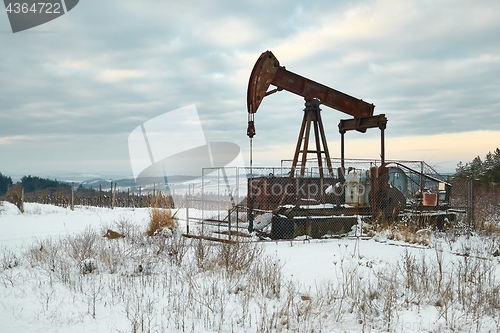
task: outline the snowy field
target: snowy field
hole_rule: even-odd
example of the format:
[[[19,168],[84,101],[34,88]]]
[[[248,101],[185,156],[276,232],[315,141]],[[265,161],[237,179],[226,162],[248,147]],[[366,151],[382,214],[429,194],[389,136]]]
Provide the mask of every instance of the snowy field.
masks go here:
[[[348,237],[336,239],[269,242],[246,242],[241,245],[230,245],[184,238],[180,234],[185,227],[184,210],[179,210],[179,231],[151,237],[144,236],[150,218],[149,209],[76,207],[75,211],[53,206],[27,203],[22,215],[13,204],[2,202],[0,209],[0,332],[30,333],[37,332],[370,332],[500,332],[500,299],[499,238],[464,235],[454,232],[437,234],[424,231],[419,234],[422,245],[393,240],[389,234],[379,233],[371,237]],[[125,238],[109,239],[102,237],[108,229],[122,233]]]

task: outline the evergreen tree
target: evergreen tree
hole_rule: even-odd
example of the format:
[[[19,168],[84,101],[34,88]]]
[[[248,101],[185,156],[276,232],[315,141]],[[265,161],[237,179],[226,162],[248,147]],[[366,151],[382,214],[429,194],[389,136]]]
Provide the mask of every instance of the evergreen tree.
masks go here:
[[[4,175],[0,172],[0,196],[1,196],[5,195],[9,187],[13,185],[12,179],[10,176],[8,177]]]
[[[495,186],[496,184],[500,184],[500,149],[498,148],[492,152],[489,152],[484,159],[484,161],[478,156],[471,161],[466,163],[465,166],[461,161],[457,166],[455,177],[459,179],[471,179],[485,186]]]
[[[21,178],[21,182],[24,187],[25,193],[27,193],[45,189],[50,188],[54,188],[70,186],[67,184],[58,182],[57,180],[46,179],[35,176],[28,175]]]

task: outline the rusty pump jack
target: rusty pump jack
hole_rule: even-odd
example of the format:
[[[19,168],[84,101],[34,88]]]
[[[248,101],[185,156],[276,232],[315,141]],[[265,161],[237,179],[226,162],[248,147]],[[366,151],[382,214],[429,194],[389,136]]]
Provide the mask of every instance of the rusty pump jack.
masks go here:
[[[341,153],[342,169],[344,165],[344,134],[350,130],[356,130],[363,133],[369,128],[374,128],[378,127],[381,131],[381,154],[382,164],[384,164],[385,155],[384,150],[384,137],[383,132],[386,126],[387,120],[384,114],[373,116],[374,105],[341,92],[294,73],[285,69],[271,51],[265,51],[258,59],[251,73],[248,86],[247,95],[248,123],[247,134],[251,140],[255,134],[254,116],[264,97],[284,89],[305,98],[306,106],[292,165],[292,176],[297,168],[299,156],[302,152],[301,176],[304,175],[306,157],[308,153],[315,153],[318,158],[320,177],[322,170],[321,157],[324,153],[329,172],[332,173],[328,148],[320,113],[319,105],[322,104],[352,116],[354,119],[341,120],[339,124],[339,131],[341,135]],[[311,122],[313,123],[315,135],[316,150],[309,150],[308,146]],[[270,84],[277,88],[268,91]],[[320,142],[324,146],[322,151],[320,147]]]
[[[341,120],[338,126],[341,137],[341,171],[343,176],[345,171],[344,140],[344,135],[347,131],[354,130],[364,133],[369,128],[379,128],[381,132],[381,166],[372,170],[373,177],[372,192],[377,198],[386,198],[388,185],[387,180],[387,171],[385,164],[384,132],[387,123],[387,119],[384,114],[374,115],[374,105],[366,102],[289,71],[282,66],[271,51],[267,51],[261,54],[254,66],[250,76],[247,93],[248,123],[247,134],[250,139],[250,170],[252,170],[252,138],[256,135],[254,117],[264,97],[284,89],[305,98],[305,104],[304,115],[291,168],[290,177],[294,177],[301,153],[300,176],[304,176],[308,153],[313,153],[317,156],[320,178],[324,176],[323,172],[322,157],[325,157],[326,166],[330,175],[333,176],[333,172],[324,129],[320,113],[320,103],[354,117],[350,119]],[[389,206],[379,199],[374,199],[371,204],[371,210],[374,215]],[[308,147],[311,123],[314,129],[316,149],[311,151]],[[250,217],[249,230],[253,229],[253,198],[249,198],[250,210]],[[268,91],[270,85],[277,87]]]

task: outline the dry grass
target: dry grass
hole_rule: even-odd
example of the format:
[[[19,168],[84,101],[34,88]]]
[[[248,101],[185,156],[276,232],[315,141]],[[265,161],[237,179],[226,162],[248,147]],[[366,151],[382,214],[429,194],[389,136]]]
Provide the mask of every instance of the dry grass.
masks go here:
[[[152,208],[150,211],[150,221],[146,233],[148,236],[152,236],[156,235],[160,233],[165,229],[172,231],[176,228],[176,223],[174,218],[170,209]]]
[[[491,250],[499,247],[500,238],[460,238],[452,245],[460,255],[442,251],[442,244],[434,242],[435,252],[408,246],[396,263],[385,263],[362,257],[346,243],[335,252],[331,279],[319,282],[309,291],[282,274],[282,266],[287,264],[265,254],[262,244],[250,242],[235,245],[185,238],[177,231],[169,237],[149,237],[141,233],[127,233],[127,227],[116,229],[128,236],[111,241],[90,228],[79,234],[36,241],[22,254],[0,246],[0,288],[29,298],[39,309],[37,317],[64,322],[80,322],[89,316],[93,318],[109,315],[108,307],[125,315],[130,332],[219,332],[242,331],[273,332],[302,332],[337,331],[345,322],[351,328],[346,331],[377,331],[400,332],[407,328],[403,315],[408,312],[435,311],[435,331],[499,331],[500,325],[500,290],[497,267],[498,263]],[[426,323],[416,321],[412,324],[416,331],[430,330]],[[393,232],[409,238],[410,231],[399,228]],[[69,298],[72,302],[72,313],[61,307]],[[129,222],[121,219],[120,225],[127,226]],[[170,216],[167,210],[157,210]]]
[[[473,199],[474,205],[472,222],[469,226],[477,232],[485,232],[485,234],[498,234],[500,230],[500,186],[496,185],[486,186],[475,183],[473,187]],[[453,183],[452,203],[453,207],[461,207],[466,210],[470,200],[468,191],[469,181],[458,180]]]
[[[500,187],[493,187],[491,188],[474,188],[474,218],[476,231],[482,230],[488,233],[496,234],[500,233]]]
[[[364,227],[364,231],[368,236],[372,237],[376,236],[380,237],[384,237],[390,240],[406,242],[406,243],[423,245],[428,247],[431,243],[432,239],[432,232],[429,228],[424,229],[420,229],[411,223],[397,222],[390,224],[386,223],[373,225],[367,225]]]
[[[160,193],[154,196],[150,203],[152,207],[150,211],[150,220],[146,234],[151,237],[160,233],[166,229],[173,231],[176,227],[176,222],[173,216],[170,208],[173,207],[173,202],[171,196],[164,196]]]

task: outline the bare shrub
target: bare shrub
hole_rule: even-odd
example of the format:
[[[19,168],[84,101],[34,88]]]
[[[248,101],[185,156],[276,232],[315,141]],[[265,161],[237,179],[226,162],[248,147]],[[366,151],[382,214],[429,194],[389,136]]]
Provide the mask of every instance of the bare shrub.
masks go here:
[[[1,246],[0,249],[1,256],[0,259],[0,267],[4,270],[11,269],[19,266],[21,261],[21,260],[17,254],[12,250],[4,246]]]
[[[483,187],[475,186],[474,191],[474,218],[476,230],[483,230],[489,233],[500,233],[500,187]]]
[[[58,246],[52,238],[47,238],[47,239],[36,241],[28,251],[28,259],[29,263],[33,266],[39,266],[49,271],[54,271],[57,263],[57,259],[59,252],[60,247]]]
[[[251,265],[262,257],[263,249],[259,244],[251,242],[239,242],[235,244],[227,243],[221,243],[218,247],[218,254],[217,256],[219,265],[225,268],[227,272],[231,273],[242,270],[248,269]]]
[[[126,218],[122,216],[118,219],[118,220],[114,222],[114,227],[115,231],[122,235],[126,237],[133,237],[137,236],[138,232],[137,231],[137,226],[132,223],[131,221]]]
[[[253,282],[251,292],[257,292],[262,295],[279,297],[283,281],[282,270],[282,263],[276,258],[268,256],[263,256],[257,260],[257,263],[252,266],[252,268],[249,272],[249,280]]]
[[[156,325],[155,320],[157,313],[156,307],[158,302],[157,296],[141,293],[133,294],[127,297],[125,304],[125,314],[130,323],[132,333],[145,333],[161,331]]]
[[[37,241],[30,247],[26,253],[26,258],[31,266],[44,272],[49,278],[51,284],[55,281],[59,281],[65,283],[70,283],[72,268],[79,264],[80,262],[73,259],[68,256],[68,248],[69,244],[66,238],[55,239],[53,238],[49,238]]]
[[[96,257],[101,266],[103,270],[111,274],[119,273],[120,268],[124,267],[127,260],[127,252],[130,246],[126,244],[123,238],[121,238],[108,242],[98,253]]]
[[[206,270],[213,270],[216,265],[215,259],[217,255],[215,246],[216,244],[199,239],[193,239],[192,245],[194,249],[194,256],[196,265],[199,269]]]
[[[9,188],[7,191],[6,196],[7,201],[8,201],[16,205],[21,212],[24,213],[23,194],[23,185],[19,183],[17,183]]]
[[[100,238],[95,230],[89,227],[87,227],[84,232],[73,237],[67,240],[69,247],[69,255],[78,262],[82,262],[87,259],[93,259],[99,251],[100,243]]]
[[[152,248],[152,252],[157,255],[162,255],[167,257],[174,264],[180,266],[185,256],[190,249],[190,245],[186,238],[178,231],[171,232],[169,228],[167,233],[165,229],[161,232],[156,234],[157,237],[151,237],[148,241]]]

